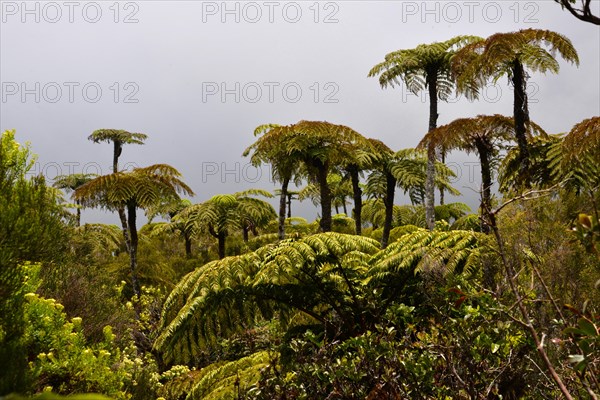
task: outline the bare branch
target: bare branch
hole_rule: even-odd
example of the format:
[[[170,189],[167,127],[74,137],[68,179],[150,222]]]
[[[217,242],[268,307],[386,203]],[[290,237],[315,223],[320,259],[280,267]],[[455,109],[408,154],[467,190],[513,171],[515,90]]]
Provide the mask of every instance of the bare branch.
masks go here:
[[[582,21],[591,23],[596,25],[600,25],[600,16],[596,16],[592,14],[591,7],[591,0],[581,0],[582,5],[582,9],[574,8],[570,0],[554,0],[558,3],[564,8],[568,10],[571,14],[577,18]]]

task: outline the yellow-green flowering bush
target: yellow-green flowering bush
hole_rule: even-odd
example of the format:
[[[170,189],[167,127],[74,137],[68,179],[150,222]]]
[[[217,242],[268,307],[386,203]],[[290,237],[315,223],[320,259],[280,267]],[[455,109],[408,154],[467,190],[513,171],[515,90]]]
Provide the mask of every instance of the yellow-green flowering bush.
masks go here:
[[[52,299],[45,299],[34,293],[29,293],[25,295],[26,301],[25,312],[26,328],[24,340],[29,360],[29,365],[34,391],[50,391],[61,394],[86,393],[92,392],[105,394],[115,399],[130,399],[129,395],[123,390],[127,381],[132,380],[132,362],[129,355],[124,353],[114,344],[115,338],[109,325],[104,328],[104,340],[96,345],[88,346],[82,330],[82,318],[73,318],[69,320],[63,310],[63,306]]]

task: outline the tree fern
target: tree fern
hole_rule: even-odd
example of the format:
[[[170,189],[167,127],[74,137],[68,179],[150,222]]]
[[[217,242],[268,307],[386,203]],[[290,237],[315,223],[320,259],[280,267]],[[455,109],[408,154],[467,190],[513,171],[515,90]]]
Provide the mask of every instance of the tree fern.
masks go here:
[[[258,189],[252,189],[232,194],[219,194],[215,195],[205,202],[200,204],[192,205],[182,212],[180,218],[185,218],[188,224],[193,226],[195,230],[207,232],[218,240],[219,258],[225,257],[226,238],[235,230],[243,231],[244,241],[248,241],[248,231],[258,235],[258,229],[268,226],[269,222],[276,217],[275,211],[269,203],[263,200],[252,197],[256,195],[267,197],[272,197],[271,193]]]
[[[162,164],[156,164],[142,168],[136,168],[130,172],[116,172],[108,175],[100,176],[78,187],[73,194],[73,198],[85,205],[106,207],[110,209],[127,210],[127,223],[122,225],[129,230],[124,232],[124,237],[127,244],[130,260],[131,279],[134,294],[139,296],[139,286],[137,276],[137,256],[138,236],[136,222],[138,208],[148,208],[166,200],[178,199],[181,192],[192,196],[193,192],[180,178],[182,174],[170,165]]]
[[[373,67],[369,73],[369,77],[378,76],[381,87],[393,86],[401,81],[405,83],[408,89],[415,94],[426,89],[429,91],[430,108],[428,130],[432,130],[437,126],[438,112],[438,100],[446,101],[454,89],[455,79],[451,62],[458,50],[474,42],[479,42],[481,38],[473,36],[458,36],[443,42],[420,45],[413,49],[407,49],[395,51],[386,55],[384,61]],[[429,229],[434,229],[434,195],[436,170],[435,169],[436,155],[434,146],[428,146],[425,188],[427,225]]]
[[[71,248],[75,255],[81,255],[85,250],[85,256],[93,255],[98,258],[100,255],[109,256],[118,251],[122,244],[123,239],[121,231],[116,225],[94,224],[85,224],[82,226],[76,227],[73,231],[73,240]]]
[[[289,322],[288,317],[299,311],[333,331],[347,335],[365,328],[366,316],[374,310],[365,307],[364,298],[373,296],[377,289],[398,281],[400,275],[434,270],[444,274],[476,270],[486,236],[466,231],[428,231],[414,227],[404,227],[396,232],[398,239],[384,250],[379,250],[377,241],[365,237],[335,233],[323,233],[300,239],[290,239],[263,247],[254,252],[209,263],[184,277],[166,300],[161,320],[160,335],[153,346],[164,355],[166,361],[188,362],[213,345],[218,337],[226,337],[252,326],[262,319],[270,319],[277,315],[284,325]],[[371,300],[377,304],[387,301],[385,297],[376,297]]]
[[[577,123],[568,134],[550,135],[546,137],[533,138],[530,144],[530,161],[532,167],[531,181],[536,187],[545,188],[560,184],[563,188],[580,193],[585,190],[593,196],[600,184],[600,166],[597,161],[600,157],[600,117],[594,117]],[[502,164],[500,178],[500,189],[504,192],[513,192],[517,189],[513,184],[515,177],[519,172],[517,150],[509,151]]]
[[[561,135],[550,135],[546,136],[531,137],[529,140],[529,162],[531,167],[530,180],[530,184],[539,188],[552,186],[559,174],[562,157],[561,145],[562,141]],[[516,147],[510,149],[505,156],[500,164],[499,171],[499,188],[502,193],[507,194],[517,194],[520,189],[519,182],[520,166],[519,151]]]
[[[437,128],[427,133],[418,146],[425,148],[430,145],[446,150],[459,149],[466,151],[467,153],[476,152],[479,158],[481,169],[481,203],[480,207],[482,215],[491,210],[491,191],[493,167],[502,144],[516,137],[514,119],[497,114],[490,116],[480,115],[474,118],[463,118],[457,119],[446,125]],[[538,125],[529,121],[526,126],[527,130],[525,134],[529,137],[546,134]],[[483,231],[488,231],[487,225],[482,225]],[[519,182],[520,178],[514,181]]]
[[[547,30],[533,29],[525,29],[515,32],[497,33],[484,40],[479,40],[464,47],[458,51],[453,59],[453,69],[457,75],[457,89],[471,97],[477,97],[480,89],[489,77],[496,81],[503,76],[508,76],[514,88],[513,116],[514,120],[514,132],[519,151],[519,162],[522,181],[528,187],[530,169],[528,141],[526,133],[526,127],[530,120],[528,107],[527,92],[527,83],[528,75],[526,69],[531,71],[544,73],[548,72],[559,73],[559,64],[555,57],[557,53],[567,61],[578,66],[579,60],[577,52],[568,38],[558,33]]]

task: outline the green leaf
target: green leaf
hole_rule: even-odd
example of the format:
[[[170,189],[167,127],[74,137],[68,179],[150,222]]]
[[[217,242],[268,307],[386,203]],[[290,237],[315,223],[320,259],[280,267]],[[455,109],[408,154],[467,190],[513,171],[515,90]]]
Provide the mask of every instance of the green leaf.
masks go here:
[[[579,335],[583,335],[586,333],[580,329],[574,327],[570,327],[563,330],[563,333],[567,335],[572,334]]]
[[[586,318],[581,318],[578,320],[578,324],[580,328],[584,333],[585,334],[589,336],[597,336],[598,334],[596,326],[589,320]]]

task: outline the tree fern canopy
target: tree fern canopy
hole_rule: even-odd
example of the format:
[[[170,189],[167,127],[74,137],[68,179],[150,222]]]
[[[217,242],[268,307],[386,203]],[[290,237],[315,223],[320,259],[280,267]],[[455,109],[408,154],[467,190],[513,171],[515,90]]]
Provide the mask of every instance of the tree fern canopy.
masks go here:
[[[74,229],[74,236],[75,242],[77,239],[81,240],[85,239],[91,248],[89,249],[90,253],[95,254],[104,252],[111,253],[118,250],[122,244],[122,231],[115,225],[109,225],[94,223],[92,224],[85,224]]]
[[[563,135],[549,135],[545,136],[532,137],[529,143],[531,169],[532,173],[530,177],[531,184],[537,187],[547,187],[554,184],[556,175],[559,170],[562,158],[561,148]],[[499,173],[500,192],[505,193],[513,193],[519,190],[517,183],[519,180],[519,150],[516,148],[509,150],[500,164]]]
[[[169,197],[177,197],[179,193],[192,195],[193,191],[180,178],[181,174],[174,168],[165,164],[156,164],[147,167],[137,168],[130,172],[119,172],[98,177],[79,187],[73,194],[74,198],[89,206],[103,206],[111,209],[133,202],[143,208],[149,207]]]
[[[478,268],[480,260],[482,244],[486,243],[486,236],[474,232],[460,231],[450,231],[444,232],[436,231],[430,232],[421,228],[403,236],[373,257],[371,261],[372,268],[370,274],[375,278],[383,283],[388,279],[393,277],[395,272],[402,269],[412,270],[416,273],[430,271],[440,271],[443,275],[456,272],[460,273],[464,271],[473,272]]]
[[[452,60],[452,67],[458,77],[457,84],[458,90],[477,98],[478,91],[489,77],[496,80],[505,75],[512,77],[515,61],[535,72],[547,73],[546,72],[558,73],[559,65],[555,57],[558,53],[566,61],[579,65],[579,60],[577,52],[568,38],[563,35],[552,31],[536,29],[526,29],[515,32],[499,33],[492,35],[486,39],[473,42],[460,49]]]
[[[436,271],[444,275],[450,273],[473,272],[478,268],[480,253],[487,246],[485,236],[471,231],[429,231],[414,227],[397,233],[398,240],[384,250],[379,250],[378,242],[369,238],[336,233],[321,233],[297,240],[285,240],[277,244],[263,247],[254,252],[209,263],[186,276],[169,295],[162,314],[160,335],[155,343],[155,348],[169,360],[187,362],[214,343],[216,337],[230,335],[265,318],[269,319],[276,315],[285,323],[287,315],[293,310],[299,311],[331,329],[341,329],[347,333],[362,329],[358,318],[374,311],[365,308],[364,298],[372,295],[376,289],[398,281],[408,270],[415,273]],[[385,304],[386,298],[374,298],[377,304]]]
[[[292,161],[298,162],[303,161],[309,163],[313,160],[318,160],[335,165],[353,157],[353,152],[367,145],[366,139],[360,134],[347,126],[334,124],[323,121],[307,121],[303,120],[295,124],[285,126],[274,124],[265,124],[256,128],[255,135],[262,135],[256,142],[244,151],[244,155],[252,154],[253,163],[258,164],[265,162],[271,163],[276,167]]]
[[[546,188],[556,185],[577,191],[588,190],[594,193],[599,184],[600,168],[597,162],[600,158],[600,117],[592,117],[575,124],[569,133],[544,136],[531,139],[530,156],[532,168],[532,183],[539,188]],[[507,194],[515,190],[514,184],[519,174],[517,149],[509,151],[502,163],[500,179],[500,189]]]
[[[482,39],[475,36],[458,36],[446,41],[419,45],[413,49],[400,50],[389,53],[385,56],[385,60],[372,68],[369,73],[370,77],[379,75],[379,82],[383,88],[396,85],[403,81],[411,92],[416,94],[427,88],[429,75],[433,74],[437,75],[438,95],[439,100],[447,100],[454,88],[454,81],[450,62],[457,50],[464,46]]]
[[[224,257],[225,238],[235,230],[252,231],[257,233],[257,229],[265,227],[277,215],[274,209],[268,202],[251,196],[261,196],[269,198],[273,197],[271,193],[257,188],[231,194],[219,194],[215,195],[205,202],[187,207],[176,220],[186,220],[190,230],[204,231],[219,239],[219,256]]]
[[[369,73],[370,77],[379,75],[379,81],[382,87],[403,81],[411,92],[416,94],[423,90],[428,89],[429,95],[429,117],[428,130],[436,129],[438,116],[438,100],[446,101],[455,88],[455,75],[451,62],[459,50],[467,45],[481,41],[481,38],[473,36],[458,36],[443,42],[421,45],[409,50],[401,50],[385,55],[385,61],[373,67]],[[435,215],[434,211],[436,178],[436,154],[434,146],[428,146],[427,153],[426,178],[424,188],[424,201],[426,208],[426,221],[429,229],[433,231],[435,224]],[[389,229],[390,205],[388,203],[387,219],[381,244],[386,244]],[[388,194],[391,203],[394,191],[390,190]],[[392,178],[388,175],[387,180],[391,182]],[[444,191],[440,187],[440,197]]]
[[[55,177],[53,184],[53,186],[60,189],[64,189],[72,191],[85,183],[86,183],[96,176],[95,174],[72,174],[68,175],[60,175]]]
[[[112,129],[100,129],[95,131],[87,138],[95,143],[104,142],[117,142],[121,144],[144,144],[144,142],[147,138],[147,135],[142,133],[132,133],[124,130]]]
[[[566,162],[588,155],[593,157],[597,162],[600,158],[600,117],[593,117],[577,123],[565,137],[563,147]]]
[[[460,149],[469,153],[477,150],[476,146],[477,140],[489,142],[492,147],[489,149],[492,153],[497,147],[494,142],[501,143],[511,141],[515,138],[514,129],[514,118],[496,114],[494,115],[479,115],[473,118],[460,118],[427,133],[416,148],[426,148],[427,144],[430,143],[437,147],[448,149]],[[528,131],[525,133],[531,138],[539,135],[546,136],[546,132],[538,125],[530,121],[527,125]]]
[[[303,120],[295,124],[287,126],[272,126],[267,135],[276,137],[279,136],[284,136],[284,145],[285,151],[288,156],[298,155],[299,158],[310,165],[315,161],[325,162],[335,165],[342,163],[349,159],[353,159],[353,153],[362,147],[368,146],[366,138],[359,133],[348,127],[343,125],[338,125],[323,121],[307,121]]]
[[[273,167],[273,173],[275,178],[282,182],[282,188],[280,200],[279,225],[279,236],[282,240],[284,236],[285,202],[287,186],[294,176],[306,175],[310,181],[318,183],[321,208],[321,218],[320,225],[322,232],[331,231],[331,194],[327,179],[328,174],[336,167],[356,167],[360,162],[357,156],[359,150],[371,147],[369,141],[359,133],[346,126],[333,124],[325,121],[309,121],[303,120],[294,124],[285,126],[274,124],[262,125],[256,128],[255,135],[262,135],[256,142],[245,150],[244,155],[252,154],[252,161],[256,166],[268,161]]]
[[[381,198],[385,195],[386,185],[385,171],[387,168],[396,180],[396,184],[398,188],[402,189],[404,193],[409,195],[413,204],[423,204],[424,200],[427,160],[427,153],[419,149],[402,149],[395,153],[390,150],[387,152],[376,152],[369,156],[369,168],[373,170],[368,176],[365,187],[365,193],[372,198]],[[461,194],[450,185],[450,179],[456,176],[448,166],[440,162],[435,162],[436,171],[435,182],[437,187],[442,188],[455,195]],[[380,167],[376,167],[379,162],[383,163]]]
[[[549,152],[550,161],[555,168],[553,169],[555,179],[559,179],[567,182],[567,185],[578,190],[583,189],[587,191],[598,201],[598,188],[600,185],[600,153],[600,117],[594,117],[582,121],[576,124],[564,138],[560,151],[562,158],[559,166],[557,162],[559,156],[558,149]]]

